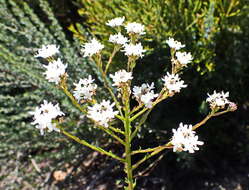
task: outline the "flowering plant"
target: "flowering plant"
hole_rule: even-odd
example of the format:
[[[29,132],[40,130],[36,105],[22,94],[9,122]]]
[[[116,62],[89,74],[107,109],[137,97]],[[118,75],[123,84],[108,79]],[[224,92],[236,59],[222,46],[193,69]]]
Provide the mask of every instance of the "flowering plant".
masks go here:
[[[53,45],[43,46],[35,57],[42,57],[48,61],[48,65],[44,65],[46,79],[50,82],[55,83],[71,100],[73,104],[95,124],[95,126],[123,145],[124,149],[124,156],[119,156],[111,152],[92,144],[73,135],[66,131],[61,124],[62,120],[59,118],[65,115],[60,109],[58,104],[54,105],[46,101],[32,113],[34,119],[33,123],[40,131],[42,135],[46,132],[56,131],[79,143],[119,161],[124,165],[124,170],[127,176],[126,181],[127,185],[124,189],[133,190],[136,185],[133,175],[133,171],[137,169],[142,163],[166,149],[173,149],[174,152],[186,151],[192,153],[200,149],[198,146],[205,144],[199,140],[195,130],[207,122],[210,118],[223,114],[227,112],[236,110],[236,105],[228,100],[229,93],[222,92],[218,93],[208,94],[207,103],[209,103],[211,111],[202,121],[194,125],[189,125],[180,123],[178,128],[172,130],[173,134],[172,138],[167,142],[160,146],[152,148],[133,150],[131,145],[133,140],[146,120],[149,114],[156,105],[164,100],[173,96],[187,86],[180,77],[181,72],[193,59],[192,54],[181,51],[186,46],[170,37],[166,42],[171,49],[171,58],[172,68],[171,72],[167,72],[161,79],[164,84],[160,91],[156,93],[154,83],[144,83],[139,86],[132,87],[133,71],[136,65],[136,61],[144,55],[145,50],[139,40],[145,32],[145,27],[141,24],[135,22],[124,24],[125,18],[121,17],[110,20],[105,24],[116,29],[118,33],[110,36],[109,42],[113,44],[113,51],[106,64],[102,61],[101,50],[105,47],[98,40],[94,38],[89,42],[83,45],[82,50],[83,57],[89,57],[96,65],[102,77],[104,85],[110,95],[110,100],[98,100],[95,95],[97,94],[98,87],[91,75],[84,79],[80,79],[78,83],[74,83],[75,87],[72,94],[68,88],[67,81],[68,75],[66,72],[67,65],[62,63],[60,59],[56,60],[55,55],[59,53],[59,47]],[[115,55],[118,51],[122,51],[128,58],[126,69],[122,69],[112,74],[108,74],[109,68]],[[146,154],[143,158],[135,163],[132,162],[132,156],[136,154]],[[112,124],[114,119],[119,119],[124,127],[121,128]],[[137,105],[132,108],[130,102],[132,98],[136,100]],[[127,37],[122,35],[123,26],[125,26]],[[110,85],[110,77],[114,83]]]

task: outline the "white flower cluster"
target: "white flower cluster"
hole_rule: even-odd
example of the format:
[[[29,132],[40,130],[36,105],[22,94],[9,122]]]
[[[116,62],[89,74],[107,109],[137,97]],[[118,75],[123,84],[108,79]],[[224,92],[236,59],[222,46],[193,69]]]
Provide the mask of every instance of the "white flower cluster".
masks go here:
[[[205,144],[201,141],[198,141],[198,137],[199,136],[195,135],[195,131],[192,130],[192,125],[183,125],[181,122],[177,130],[175,129],[171,130],[173,131],[173,135],[171,143],[172,143],[174,152],[178,151],[179,152],[184,151],[188,151],[189,153],[193,153],[197,150],[199,150],[198,145],[202,145]]]
[[[61,111],[58,104],[54,105],[52,103],[48,103],[45,99],[44,102],[44,103],[39,106],[41,107],[38,107],[32,112],[29,113],[33,115],[34,122],[33,120],[32,124],[36,126],[37,129],[40,129],[40,132],[42,136],[47,128],[48,132],[54,131],[52,130],[59,132],[59,130],[60,129],[56,128],[56,124],[52,123],[53,122],[51,121],[59,116],[61,116],[65,114],[62,112]]]
[[[45,75],[47,80],[50,82],[55,82],[53,83],[58,84],[60,82],[62,74],[63,75],[64,75],[67,67],[67,64],[63,64],[61,60],[59,59],[56,60],[48,63],[48,65],[43,65],[46,69],[45,73],[43,74]]]
[[[102,126],[107,127],[108,127],[108,122],[115,117],[116,114],[118,114],[118,111],[114,111],[113,109],[114,103],[111,104],[109,100],[103,100],[99,105],[98,103],[94,104],[91,108],[89,105],[88,110],[88,117],[92,119],[97,123]]]
[[[172,38],[168,38],[170,39],[166,40],[166,42],[170,47],[171,48],[176,49],[174,50],[178,50],[186,46],[183,44],[180,43],[182,42],[177,41]]]
[[[123,83],[127,83],[128,81],[133,79],[132,74],[131,72],[128,72],[124,70],[120,70],[114,73],[114,75],[112,74],[110,74],[110,76],[113,80],[114,82],[113,86],[117,86],[120,87]]]
[[[57,53],[59,53],[59,47],[55,46],[57,45],[52,44],[50,45],[43,45],[42,48],[39,49],[37,55],[36,53],[35,57],[39,57],[46,58],[50,57],[56,54]]]
[[[219,93],[218,94],[215,90],[212,95],[208,94],[208,98],[206,100],[210,105],[210,106],[212,109],[215,108],[223,109],[228,103],[228,106],[231,102],[227,99],[229,96],[229,92],[224,93],[223,91]]]
[[[82,50],[81,50],[83,54],[84,57],[93,56],[95,54],[99,53],[104,47],[104,45],[103,45],[94,38],[88,43],[86,43],[82,46]]]
[[[94,80],[90,74],[88,77],[89,78],[80,79],[78,83],[74,83],[75,87],[75,89],[73,93],[74,97],[79,101],[83,99],[84,100],[91,100],[93,95],[95,95],[96,90],[97,88],[97,86],[94,82],[93,84]]]
[[[111,27],[121,26],[123,23],[125,19],[125,17],[119,17],[112,19],[107,22],[106,25],[110,26]]]
[[[142,46],[141,43],[137,43],[139,44],[126,44],[124,45],[124,49],[125,55],[130,56],[143,57],[143,54],[145,51]]]
[[[144,107],[151,108],[152,106],[153,101],[158,95],[159,94],[155,94],[153,88],[154,90],[154,83],[153,83],[150,85],[146,83],[143,83],[140,87],[138,86],[134,86],[133,90],[133,94],[137,101],[142,103],[146,106]]]
[[[117,33],[119,34],[110,35],[109,40],[109,42],[111,42],[115,44],[123,45],[127,43],[128,42],[128,38],[123,36],[121,33]]]
[[[145,34],[144,29],[144,25],[140,24],[141,23],[131,22],[133,23],[129,23],[125,26],[127,33],[134,33],[140,35],[141,35]]]
[[[176,52],[176,55],[177,59],[180,63],[181,64],[184,66],[185,66],[192,61],[193,57],[192,57],[191,53],[181,52]]]
[[[189,53],[177,51],[175,54],[177,59],[182,66],[185,66],[193,60],[193,58],[191,54],[192,53]],[[180,49],[185,47],[185,45],[180,42],[173,39],[174,38],[169,38],[166,42],[169,46],[175,50],[180,50]]]
[[[178,74],[171,74],[167,72],[167,73],[162,79],[164,83],[164,85],[169,92],[169,94],[173,95],[175,93],[179,93],[182,87],[183,88],[187,87],[187,85],[185,85],[183,80],[180,79]]]
[[[48,45],[46,46],[42,46],[42,48],[38,50],[38,54],[34,56],[37,57],[42,57],[46,59],[46,58],[50,58],[52,59],[48,59],[49,62],[48,65],[43,65],[46,69],[46,70],[44,74],[49,82],[53,82],[57,85],[60,81],[61,80],[61,76],[65,74],[67,66],[67,64],[63,64],[61,60],[62,59],[53,60],[55,59],[51,57],[57,53],[59,53],[58,47],[55,45]]]
[[[125,48],[123,50],[127,56],[143,57],[143,54],[145,51],[142,46],[141,43],[133,44],[135,43],[126,44],[131,41],[130,40],[119,32],[118,34],[110,35],[109,40],[109,42],[111,42],[115,44],[121,45]],[[145,34],[144,29],[144,25],[143,25],[139,23],[133,22],[131,23],[127,23],[125,26],[127,33],[132,34],[142,35]],[[119,26],[123,25],[123,24],[125,17],[120,17],[110,20],[106,23],[107,25],[112,27]]]

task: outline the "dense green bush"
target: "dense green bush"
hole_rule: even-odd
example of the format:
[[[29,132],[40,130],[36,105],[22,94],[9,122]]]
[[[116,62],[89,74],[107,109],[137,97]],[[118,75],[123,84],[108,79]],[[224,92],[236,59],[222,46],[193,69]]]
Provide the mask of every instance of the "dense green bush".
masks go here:
[[[69,41],[59,23],[55,17],[52,9],[46,0],[33,1],[32,4],[25,1],[3,0],[0,3],[0,104],[0,132],[1,136],[0,149],[0,189],[21,189],[25,187],[25,184],[29,184],[35,189],[44,186],[48,183],[50,178],[45,179],[48,173],[68,162],[74,162],[85,151],[82,147],[67,141],[66,139],[55,133],[44,136],[40,136],[39,132],[31,124],[31,117],[28,112],[32,110],[45,99],[52,101],[58,101],[62,106],[65,113],[72,113],[67,116],[69,122],[66,121],[68,126],[68,130],[75,132],[80,136],[88,137],[94,141],[96,134],[92,131],[90,136],[88,125],[83,118],[79,118],[79,113],[65,96],[59,89],[45,80],[43,74],[44,70],[41,63],[34,57],[35,51],[44,44],[56,44],[60,46],[61,53],[60,57],[68,64],[68,72],[72,83],[80,78],[85,76],[89,73],[93,72],[87,61],[79,55],[79,44]],[[39,167],[42,163],[46,165],[41,171],[39,178],[30,161],[33,158],[37,163]],[[43,179],[44,183],[36,182]],[[22,180],[16,180],[21,177]],[[13,183],[10,183],[11,179]]]
[[[216,43],[215,38],[216,34],[220,31],[227,18],[237,15],[239,13],[238,0],[224,1],[183,0],[171,0],[167,1],[163,0],[145,0],[125,1],[121,0],[107,1],[103,0],[93,1],[76,0],[79,4],[78,13],[85,19],[85,23],[76,23],[68,28],[74,32],[75,36],[83,40],[84,40],[84,36],[80,35],[85,33],[85,30],[89,31],[91,35],[103,38],[107,42],[111,28],[106,25],[107,20],[119,16],[125,16],[128,21],[139,22],[144,24],[146,28],[145,44],[148,50],[147,55],[153,54],[152,58],[154,62],[161,63],[166,60],[167,62],[167,57],[165,58],[167,46],[165,42],[168,38],[173,36],[178,40],[186,44],[188,51],[192,52],[195,58],[195,68],[202,74],[215,70],[215,64],[214,60]]]

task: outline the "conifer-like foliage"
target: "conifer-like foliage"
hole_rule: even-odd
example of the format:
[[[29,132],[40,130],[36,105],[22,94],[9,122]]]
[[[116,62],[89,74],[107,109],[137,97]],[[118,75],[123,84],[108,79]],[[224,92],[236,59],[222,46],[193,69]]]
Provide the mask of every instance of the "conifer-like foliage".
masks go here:
[[[60,24],[55,17],[52,9],[47,1],[43,0],[35,1],[31,4],[25,1],[3,0],[0,3],[0,103],[0,135],[1,133],[0,152],[1,157],[0,176],[4,186],[0,186],[0,189],[6,189],[10,186],[15,189],[21,189],[26,180],[35,182],[35,179],[30,180],[27,178],[37,178],[36,171],[31,167],[33,172],[28,172],[25,165],[19,163],[21,160],[30,162],[33,158],[38,163],[46,159],[55,160],[60,161],[62,157],[67,160],[77,159],[76,154],[81,154],[76,145],[67,145],[65,140],[61,141],[60,137],[49,134],[43,137],[36,133],[33,126],[30,125],[31,117],[29,112],[34,110],[36,104],[41,102],[44,99],[50,100],[52,98],[56,97],[61,100],[64,108],[72,111],[69,117],[73,120],[69,125],[79,126],[73,129],[81,134],[88,135],[88,130],[82,121],[78,122],[79,118],[75,117],[76,110],[62,93],[55,87],[47,82],[41,72],[44,68],[34,56],[36,50],[44,44],[58,44],[63,55],[62,60],[70,66],[70,73],[72,80],[76,80],[75,75],[82,77],[91,71],[88,66],[88,62],[79,56],[78,49],[79,45],[67,39]],[[50,170],[60,166],[60,162],[51,166]],[[21,176],[25,176],[20,182],[14,180]],[[43,184],[37,183],[34,187],[36,190],[36,185],[43,186],[46,182],[45,180]],[[40,173],[39,177],[44,178],[43,173]],[[47,89],[45,95],[43,89]],[[49,138],[51,143],[47,143]],[[9,183],[12,179],[13,184]],[[45,168],[45,171],[50,169]]]

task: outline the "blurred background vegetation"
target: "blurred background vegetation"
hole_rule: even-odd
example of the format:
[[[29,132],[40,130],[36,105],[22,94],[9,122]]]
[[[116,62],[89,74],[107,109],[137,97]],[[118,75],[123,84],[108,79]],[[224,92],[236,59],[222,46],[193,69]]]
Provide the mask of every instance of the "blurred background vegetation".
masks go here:
[[[169,49],[166,44],[166,39],[172,37],[186,44],[186,50],[192,53],[195,61],[185,70],[183,77],[189,86],[182,93],[156,107],[140,134],[140,138],[134,142],[134,146],[152,147],[162,143],[171,136],[171,129],[177,126],[181,121],[185,123],[196,123],[204,117],[208,110],[204,101],[207,92],[211,93],[214,89],[229,91],[232,99],[238,104],[239,111],[225,115],[210,122],[198,131],[200,137],[206,144],[204,148],[194,155],[164,153],[157,165],[138,176],[138,187],[146,189],[165,189],[180,190],[183,186],[187,189],[248,189],[249,153],[249,119],[248,115],[249,97],[248,87],[249,83],[249,0],[109,0],[64,0],[60,1],[52,0],[0,0],[0,7],[0,147],[0,189],[102,189],[118,189],[115,179],[121,179],[122,171],[117,164],[74,143],[67,140],[59,134],[54,133],[41,137],[37,130],[30,125],[31,119],[28,113],[44,99],[60,102],[65,112],[69,114],[66,120],[69,130],[93,143],[99,142],[118,152],[119,146],[110,144],[107,138],[91,128],[85,120],[58,89],[45,81],[42,75],[41,63],[34,58],[34,52],[43,44],[57,43],[61,50],[61,58],[68,63],[71,83],[90,73],[98,77],[90,63],[80,55],[79,50],[81,44],[93,36],[106,43],[106,50],[103,54],[107,57],[111,44],[107,43],[109,35],[113,30],[105,25],[107,20],[120,16],[125,16],[127,20],[143,23],[146,27],[146,34],[141,41],[147,50],[146,56],[142,59],[135,70],[136,83],[155,81],[160,86],[159,78],[170,68],[170,58]],[[115,59],[115,65],[110,69],[115,72],[124,62],[124,58],[119,54]],[[59,181],[54,174],[57,170],[66,173],[66,177]],[[146,163],[143,168],[149,167],[150,163]]]

